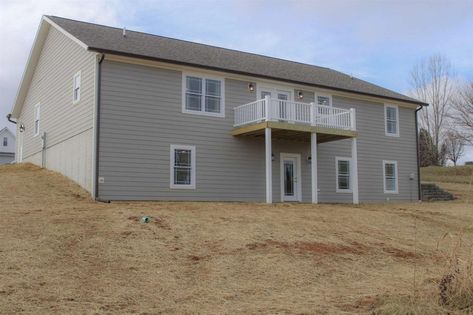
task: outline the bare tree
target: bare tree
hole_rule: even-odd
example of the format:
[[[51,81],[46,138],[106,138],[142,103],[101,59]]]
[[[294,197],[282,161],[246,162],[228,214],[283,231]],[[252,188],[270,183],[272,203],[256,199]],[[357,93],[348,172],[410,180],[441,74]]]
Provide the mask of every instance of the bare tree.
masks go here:
[[[446,133],[447,127],[447,121],[453,97],[453,87],[454,75],[451,64],[447,58],[441,55],[434,55],[414,66],[410,74],[410,82],[412,96],[420,100],[429,104],[429,106],[423,108],[420,112],[420,122],[422,127],[427,130],[432,137],[432,150],[439,159],[436,164],[440,164],[442,157],[441,151],[442,145],[442,140]]]
[[[458,161],[463,154],[464,152],[464,140],[462,136],[455,131],[449,131],[447,134],[445,141],[446,157],[454,163],[454,166],[456,166]]]
[[[453,121],[461,131],[461,136],[467,141],[471,144],[473,144],[473,81],[465,84],[458,89],[457,95],[453,103],[453,112],[451,115]]]

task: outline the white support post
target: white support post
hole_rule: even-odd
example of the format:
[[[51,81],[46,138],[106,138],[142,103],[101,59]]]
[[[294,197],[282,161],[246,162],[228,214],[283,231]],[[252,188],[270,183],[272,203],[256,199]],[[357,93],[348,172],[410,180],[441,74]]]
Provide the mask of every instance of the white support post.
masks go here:
[[[271,99],[269,95],[266,95],[265,98],[265,115],[266,121],[270,121],[271,119],[271,110],[270,112]]]
[[[316,103],[312,102],[310,104],[310,122],[312,126],[315,126],[315,112],[316,114],[315,104]]]
[[[356,131],[356,113],[355,108],[350,108],[351,127],[352,132],[353,131]]]
[[[317,133],[311,133],[311,183],[312,199],[312,203],[317,204],[318,202],[318,174],[317,169],[318,165],[317,160]]]
[[[353,204],[359,204],[359,196],[358,175],[358,165],[357,144],[357,138],[353,136],[352,141],[352,164],[353,164],[351,168],[352,172],[351,176],[352,178],[352,186],[353,200]]]
[[[271,137],[271,128],[265,128],[265,159],[266,181],[266,203],[271,204],[272,202],[272,158]]]

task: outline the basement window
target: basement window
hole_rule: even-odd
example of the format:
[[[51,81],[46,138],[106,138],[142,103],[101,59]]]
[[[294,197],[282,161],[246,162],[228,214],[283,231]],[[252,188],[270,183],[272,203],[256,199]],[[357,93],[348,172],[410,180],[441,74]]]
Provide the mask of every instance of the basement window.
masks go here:
[[[383,165],[384,187],[384,193],[392,193],[397,194],[398,192],[398,176],[397,161],[383,161]]]
[[[195,146],[181,145],[171,145],[170,156],[170,188],[179,189],[195,189],[196,160],[195,153]]]
[[[345,193],[350,193],[352,192],[351,185],[351,165],[350,167],[351,162],[351,158],[336,157],[336,192]]]

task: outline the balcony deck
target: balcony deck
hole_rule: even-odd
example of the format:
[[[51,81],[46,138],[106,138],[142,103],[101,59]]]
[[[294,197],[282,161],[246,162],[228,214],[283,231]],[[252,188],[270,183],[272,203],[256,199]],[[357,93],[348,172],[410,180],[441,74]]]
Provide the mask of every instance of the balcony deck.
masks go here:
[[[278,139],[302,141],[310,141],[310,137],[311,133],[317,133],[317,142],[320,143],[349,138],[357,137],[355,113],[355,109],[345,109],[313,104],[315,103],[302,103],[283,100],[276,100],[267,98],[243,105],[235,108],[235,123],[232,132],[232,136],[243,136],[264,137],[265,133],[265,128],[272,128],[273,139]]]

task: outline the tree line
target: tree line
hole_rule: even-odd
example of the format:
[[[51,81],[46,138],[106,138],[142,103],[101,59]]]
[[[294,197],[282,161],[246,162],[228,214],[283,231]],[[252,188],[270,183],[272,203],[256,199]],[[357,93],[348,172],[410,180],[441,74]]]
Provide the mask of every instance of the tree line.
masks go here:
[[[444,55],[434,55],[417,64],[411,69],[409,82],[410,88],[409,95],[430,105],[422,108],[419,112],[420,129],[418,134],[419,148],[420,166],[444,166],[450,160],[455,166],[464,153],[465,145],[473,145],[473,81],[463,81],[456,75],[451,63]]]

